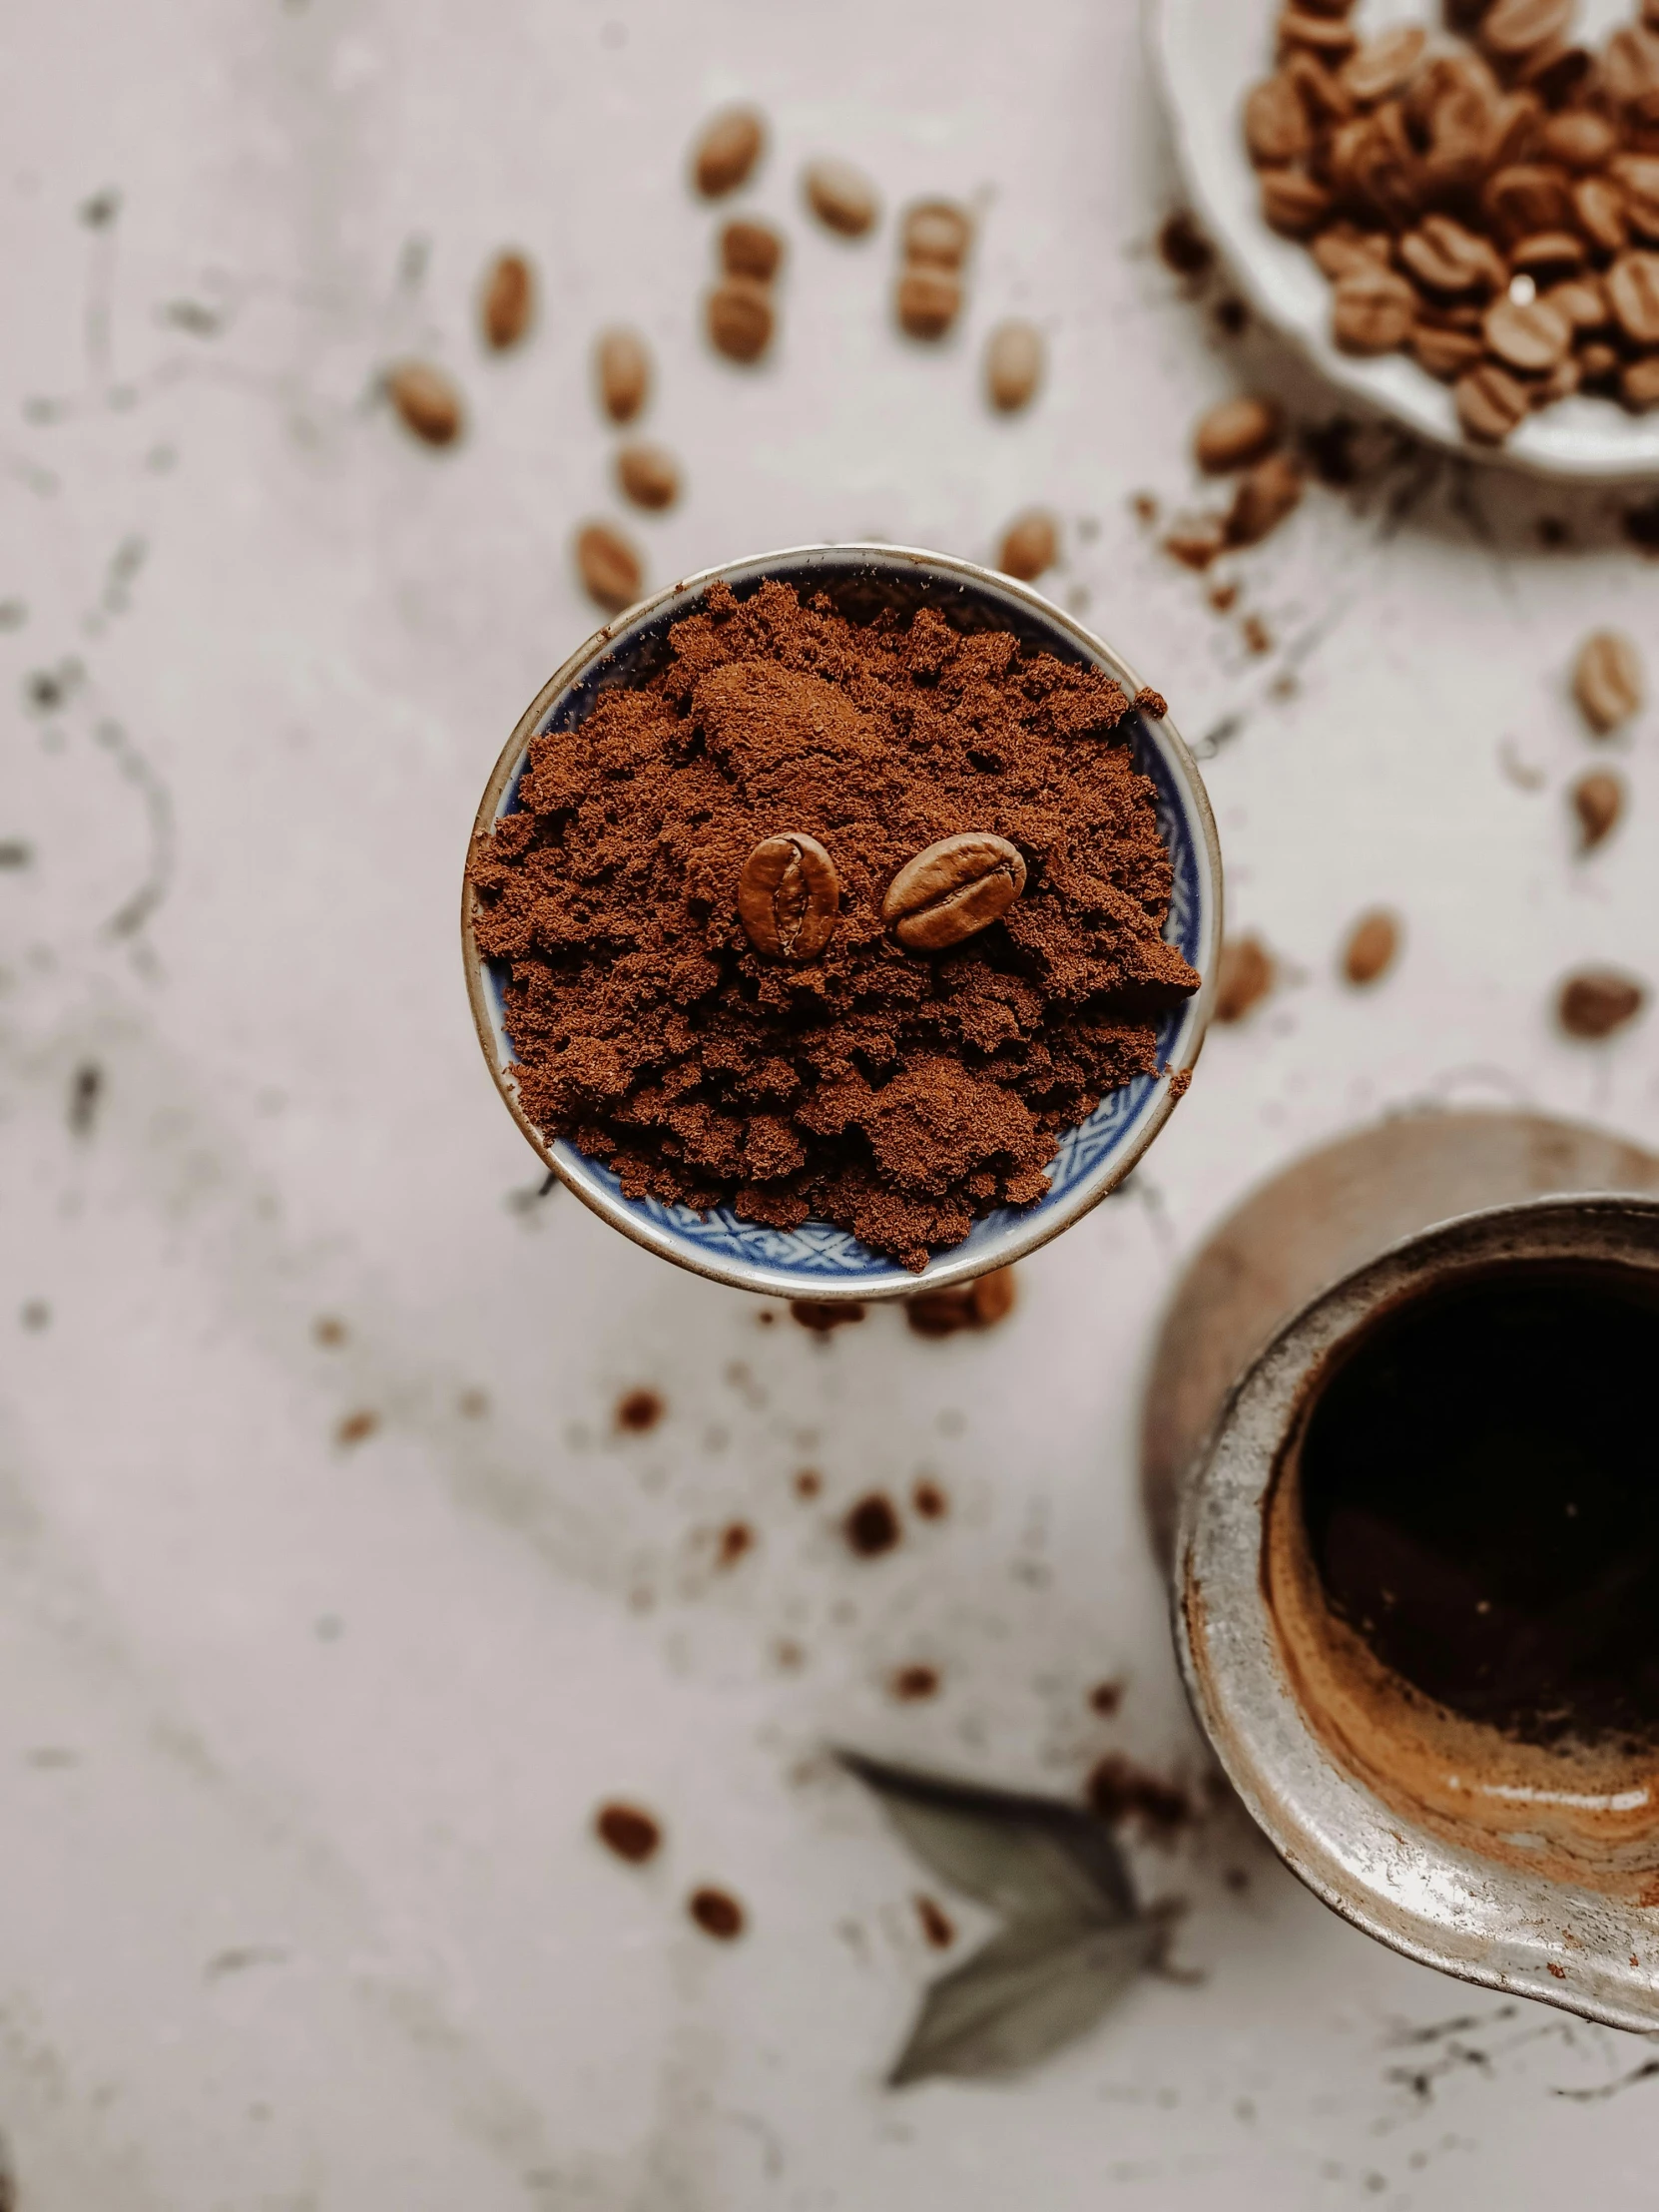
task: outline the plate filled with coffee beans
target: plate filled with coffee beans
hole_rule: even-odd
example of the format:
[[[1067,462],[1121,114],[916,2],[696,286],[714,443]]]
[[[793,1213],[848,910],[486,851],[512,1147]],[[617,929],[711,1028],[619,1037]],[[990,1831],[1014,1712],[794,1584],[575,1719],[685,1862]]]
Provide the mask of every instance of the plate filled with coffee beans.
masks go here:
[[[463,942],[474,1021],[500,1095],[547,1167],[614,1226],[665,1258],[741,1288],[818,1302],[892,1297],[969,1282],[1048,1241],[1124,1181],[1186,1090],[1209,1016],[1221,916],[1220,859],[1207,797],[1163,698],[1102,643],[1023,583],[961,560],[889,546],[810,547],[731,564],[677,584],[621,615],[576,652],[531,704],[495,766],[474,823],[463,897]]]
[[[1611,479],[1659,473],[1659,0],[1152,0],[1151,28],[1177,146],[1195,206],[1265,317],[1297,342],[1331,380],[1434,440],[1544,473]]]

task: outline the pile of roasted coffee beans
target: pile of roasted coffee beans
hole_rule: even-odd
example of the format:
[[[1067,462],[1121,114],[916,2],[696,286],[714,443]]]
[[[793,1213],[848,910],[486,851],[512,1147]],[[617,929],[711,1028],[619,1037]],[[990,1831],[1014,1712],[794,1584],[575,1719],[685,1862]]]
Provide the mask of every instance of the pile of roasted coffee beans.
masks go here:
[[[1533,411],[1581,390],[1613,397],[1635,411],[1659,404],[1659,0],[1642,0],[1642,20],[1615,29],[1598,51],[1571,38],[1577,0],[1448,0],[1445,34],[1401,24],[1364,42],[1350,20],[1354,0],[1293,0],[1278,21],[1278,68],[1247,97],[1243,125],[1269,225],[1305,243],[1334,286],[1331,332],[1338,347],[1361,356],[1407,350],[1429,375],[1452,385],[1458,419],[1471,440],[1500,443]]]

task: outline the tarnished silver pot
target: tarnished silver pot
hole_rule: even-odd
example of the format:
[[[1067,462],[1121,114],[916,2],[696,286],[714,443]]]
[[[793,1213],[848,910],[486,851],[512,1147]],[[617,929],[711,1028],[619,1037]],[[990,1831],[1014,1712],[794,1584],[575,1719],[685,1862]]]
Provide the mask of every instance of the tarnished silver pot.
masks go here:
[[[1181,1482],[1173,1574],[1175,1631],[1193,1707],[1236,1791],[1289,1866],[1343,1917],[1411,1957],[1474,1982],[1544,2000],[1624,2029],[1659,2029],[1659,1747],[1616,1742],[1530,1744],[1431,1704],[1370,1658],[1330,1610],[1312,1560],[1300,1498],[1299,1442],[1318,1394],[1365,1330],[1405,1302],[1508,1270],[1588,1267],[1659,1300],[1659,1203],[1640,1195],[1579,1195],[1529,1200],[1459,1217],[1409,1237],[1315,1296],[1253,1360]]]

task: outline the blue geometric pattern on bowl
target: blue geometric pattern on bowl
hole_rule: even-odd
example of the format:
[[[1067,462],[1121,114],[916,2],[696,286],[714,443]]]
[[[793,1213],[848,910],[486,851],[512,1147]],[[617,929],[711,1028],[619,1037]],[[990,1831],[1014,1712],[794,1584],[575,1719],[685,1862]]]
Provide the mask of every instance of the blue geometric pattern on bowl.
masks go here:
[[[814,1220],[790,1232],[742,1220],[726,1205],[701,1216],[686,1206],[625,1197],[614,1172],[563,1139],[548,1148],[564,1173],[656,1233],[652,1242],[681,1247],[692,1265],[790,1277],[809,1298],[815,1285],[878,1295],[924,1288],[948,1263],[952,1276],[1002,1264],[1012,1231],[1021,1249],[1041,1239],[1019,1233],[1054,1210],[1074,1213],[1080,1187],[1112,1182],[1114,1160],[1133,1149],[1165,1086],[1161,1077],[1141,1076],[1106,1096],[1088,1120],[1061,1135],[1047,1195],[1027,1207],[999,1209],[976,1222],[965,1241],[940,1253],[920,1275],[899,1268],[845,1230]],[[999,576],[895,548],[811,548],[720,570],[740,598],[767,577],[830,593],[846,612],[863,605],[936,606],[961,629],[1012,629],[1025,642],[1073,663],[1125,673],[1057,609]],[[1201,970],[1217,924],[1206,897],[1207,857],[1172,756],[1138,710],[1118,727],[1154,787],[1157,819],[1173,864],[1172,898],[1164,936]],[[621,629],[552,702],[537,722],[535,735],[580,726],[606,688],[638,682],[666,660],[671,627],[694,611],[711,579],[699,577]],[[484,962],[485,982],[501,1065],[514,1057],[504,1023],[502,963]],[[1172,1009],[1157,1032],[1160,1062],[1170,1062],[1198,1014],[1194,1000]],[[499,814],[515,811],[523,761],[503,792]]]

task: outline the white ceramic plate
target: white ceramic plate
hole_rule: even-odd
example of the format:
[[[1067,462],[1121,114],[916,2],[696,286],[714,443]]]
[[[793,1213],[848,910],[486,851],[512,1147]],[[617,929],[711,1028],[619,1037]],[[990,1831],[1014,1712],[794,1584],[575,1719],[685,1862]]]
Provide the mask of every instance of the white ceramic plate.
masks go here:
[[[1257,180],[1242,139],[1241,114],[1248,88],[1271,72],[1280,0],[1147,0],[1149,37],[1194,212],[1228,259],[1259,313],[1296,343],[1332,383],[1394,416],[1420,435],[1472,455],[1547,475],[1612,480],[1659,474],[1659,411],[1634,417],[1606,398],[1574,397],[1528,418],[1501,448],[1473,445],[1462,437],[1449,391],[1401,353],[1361,360],[1338,351],[1329,336],[1331,286],[1304,247],[1271,231],[1260,216]],[[1439,0],[1362,0],[1354,19],[1366,36],[1404,21],[1440,25]],[[1582,0],[1576,30],[1592,45],[1637,13],[1631,0]]]

